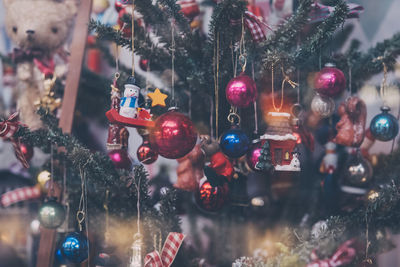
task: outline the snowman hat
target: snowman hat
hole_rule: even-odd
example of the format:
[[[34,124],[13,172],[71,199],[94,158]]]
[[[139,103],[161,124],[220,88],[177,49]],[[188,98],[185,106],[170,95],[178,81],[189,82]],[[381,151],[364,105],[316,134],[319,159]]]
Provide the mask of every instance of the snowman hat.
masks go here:
[[[125,84],[125,86],[132,87],[132,86],[135,87],[140,90],[140,87],[137,85],[136,80],[134,76],[129,76],[126,81]]]

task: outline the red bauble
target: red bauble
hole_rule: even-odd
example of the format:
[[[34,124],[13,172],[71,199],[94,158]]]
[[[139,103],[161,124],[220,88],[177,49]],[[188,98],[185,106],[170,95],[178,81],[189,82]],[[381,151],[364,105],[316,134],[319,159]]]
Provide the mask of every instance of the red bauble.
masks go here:
[[[227,201],[229,197],[229,188],[227,183],[225,183],[221,186],[212,186],[205,176],[200,180],[199,189],[196,195],[196,201],[200,208],[210,212],[214,212],[220,210]]]
[[[250,149],[247,153],[246,158],[247,163],[251,170],[256,171],[258,171],[255,167],[258,162],[259,158],[261,154],[262,146],[262,144],[260,140],[258,140],[258,143],[255,139],[256,142],[253,142],[253,143]]]
[[[196,143],[197,137],[197,133],[192,121],[186,116],[173,110],[162,115],[155,121],[155,125],[150,134],[150,138],[151,146],[162,156],[169,159],[175,159],[183,157],[193,149]]]
[[[157,159],[158,157],[158,153],[154,150],[152,148],[148,140],[144,140],[142,144],[142,145],[139,146],[137,150],[137,157],[140,162],[147,165],[154,163]]]
[[[109,152],[108,154],[115,167],[115,168],[120,169],[131,170],[132,166],[132,163],[127,151],[128,150],[122,149],[117,149]]]
[[[240,75],[230,80],[226,88],[226,98],[230,104],[236,107],[243,108],[247,107],[256,100],[258,94],[255,82],[252,78],[242,73]]]
[[[315,76],[315,90],[319,93],[325,96],[334,97],[339,95],[343,92],[346,87],[346,79],[342,71],[336,68],[335,68],[333,64],[326,64],[324,68]]]
[[[140,67],[143,71],[147,71],[149,64],[149,60],[147,59],[140,59],[139,64]]]
[[[32,159],[34,152],[33,147],[29,145],[24,143],[20,143],[20,147],[21,151],[23,154],[26,160],[26,161],[30,161]]]

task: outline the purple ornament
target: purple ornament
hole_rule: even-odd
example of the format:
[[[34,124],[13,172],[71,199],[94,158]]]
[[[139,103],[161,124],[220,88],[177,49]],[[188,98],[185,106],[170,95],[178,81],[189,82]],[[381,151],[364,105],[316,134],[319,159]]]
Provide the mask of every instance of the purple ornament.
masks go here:
[[[337,96],[343,92],[346,86],[346,79],[342,71],[336,68],[335,69],[335,65],[329,63],[319,72],[318,72],[315,78],[315,90],[322,95],[326,96],[333,97]]]
[[[240,74],[240,75],[230,80],[226,88],[226,97],[228,101],[231,105],[236,107],[243,108],[247,107],[256,100],[258,94],[257,90],[256,85],[253,79],[243,73]]]
[[[246,160],[249,167],[254,171],[260,171],[255,168],[255,167],[259,160],[260,154],[261,156],[262,144],[260,140],[254,140],[251,148],[248,152],[246,156]]]

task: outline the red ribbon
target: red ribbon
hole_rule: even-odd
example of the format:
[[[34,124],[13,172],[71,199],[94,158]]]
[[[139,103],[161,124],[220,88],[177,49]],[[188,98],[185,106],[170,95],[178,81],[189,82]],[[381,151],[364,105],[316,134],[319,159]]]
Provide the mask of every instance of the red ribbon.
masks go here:
[[[20,139],[15,137],[14,138],[15,133],[19,130],[20,124],[18,120],[18,112],[16,112],[11,115],[8,119],[1,122],[0,123],[0,137],[4,139],[8,139],[11,141],[14,148],[15,154],[17,158],[22,164],[26,169],[30,166],[26,160],[24,155],[21,150],[20,143]]]
[[[319,3],[315,3],[312,5],[312,9],[310,13],[310,23],[314,23],[323,21],[327,18],[333,13],[335,9],[334,7],[330,6],[323,5]],[[346,18],[359,18],[359,14],[363,12],[364,8],[360,5],[354,4],[355,3],[350,3],[348,4],[349,12]]]
[[[315,249],[311,254],[311,258],[314,262],[307,264],[307,267],[334,267],[346,265],[352,262],[354,259],[356,255],[356,249],[351,246],[355,243],[355,239],[351,239],[342,244],[337,250],[336,252],[331,258],[320,260],[317,255]]]
[[[55,68],[55,64],[53,58],[47,55],[43,52],[44,51],[31,49],[32,50],[24,50],[18,49],[16,48],[12,54],[12,57],[13,61],[17,63],[27,61],[33,61],[36,66],[45,76],[46,77],[52,76],[54,72]]]
[[[158,251],[154,251],[146,255],[144,262],[144,267],[169,267],[173,262],[185,237],[185,235],[180,233],[170,232],[165,242],[162,250],[160,255]]]
[[[256,15],[249,11],[245,11],[244,16],[244,22],[246,27],[250,32],[254,41],[256,42],[260,42],[265,40],[266,39],[266,35],[263,28],[265,27],[271,30],[272,30],[268,25],[260,20]],[[241,22],[241,20],[231,20],[231,24],[234,25],[239,25]]]

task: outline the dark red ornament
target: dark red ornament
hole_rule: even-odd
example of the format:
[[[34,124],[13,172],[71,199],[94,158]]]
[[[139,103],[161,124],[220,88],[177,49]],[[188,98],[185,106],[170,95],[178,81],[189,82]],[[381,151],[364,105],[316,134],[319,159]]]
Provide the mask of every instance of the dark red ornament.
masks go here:
[[[346,87],[346,80],[345,76],[342,71],[336,68],[334,64],[329,63],[319,72],[318,72],[315,78],[315,90],[322,95],[332,97],[338,96],[343,92]]]
[[[123,17],[125,16],[129,16],[130,17],[131,15],[126,9],[125,7],[118,12],[118,20],[117,22],[119,26],[123,33],[124,37],[129,38],[127,37],[131,37],[132,33],[132,31],[131,26],[125,25],[125,28],[124,25],[124,21]]]
[[[131,170],[132,166],[132,162],[128,154],[127,150],[123,149],[117,149],[109,152],[108,154],[115,167],[115,168],[120,169]]]
[[[157,159],[158,157],[158,153],[153,149],[152,148],[148,139],[148,136],[143,136],[143,143],[138,147],[137,152],[137,157],[140,162],[147,165],[154,163]]]
[[[197,133],[192,121],[186,116],[174,110],[173,110],[159,116],[155,122],[155,127],[151,130],[150,137],[151,146],[162,156],[169,159],[175,159],[183,157],[193,149],[196,143],[197,137]]]
[[[149,60],[147,59],[140,59],[139,64],[140,67],[143,71],[147,71],[149,64]]]
[[[218,152],[211,156],[210,161],[209,167],[210,167],[215,170],[215,172],[219,175],[223,176],[229,181],[233,178],[234,169],[233,165],[227,157],[222,152]]]
[[[212,186],[205,176],[200,180],[199,189],[196,195],[196,201],[200,208],[210,212],[214,212],[220,210],[227,201],[229,196],[229,188],[227,182],[219,186]]]
[[[24,156],[26,160],[26,161],[30,161],[32,159],[34,152],[33,147],[25,143],[20,143],[20,147],[21,151]]]

